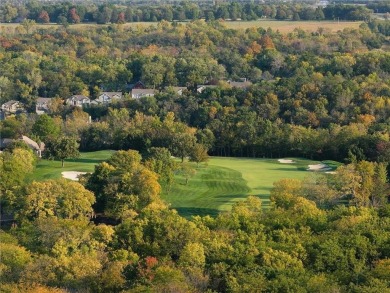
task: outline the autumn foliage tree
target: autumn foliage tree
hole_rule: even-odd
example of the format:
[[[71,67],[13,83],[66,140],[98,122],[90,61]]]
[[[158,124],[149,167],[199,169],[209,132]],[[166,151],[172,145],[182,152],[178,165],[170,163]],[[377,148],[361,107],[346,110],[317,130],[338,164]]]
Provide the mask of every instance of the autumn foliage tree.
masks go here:
[[[17,197],[20,191],[23,187],[26,176],[34,170],[36,159],[32,151],[28,149],[17,148],[10,151],[5,151],[0,153],[0,193],[1,215],[4,211],[11,212],[17,209],[18,202]]]
[[[126,22],[125,18],[125,14],[124,12],[120,12],[118,15],[118,18],[117,22],[121,24],[125,23]]]
[[[196,143],[193,147],[193,148],[189,156],[190,160],[190,161],[198,163],[197,164],[198,167],[199,165],[199,163],[206,162],[208,161],[209,157],[207,153],[207,150],[205,146],[201,144]]]
[[[58,180],[51,180],[39,182],[33,182],[26,187],[25,195],[22,200],[23,204],[21,209],[18,213],[19,217],[23,218],[34,219],[39,218],[56,217],[66,219],[76,219],[88,217],[91,217],[93,213],[92,205],[95,201],[94,195],[83,187],[80,183],[68,181],[64,179]]]
[[[149,206],[162,204],[159,195],[161,190],[161,186],[158,182],[158,175],[154,172],[150,170],[141,163],[141,156],[136,150],[129,150],[127,151],[119,151],[113,154],[109,160],[96,166],[94,172],[84,178],[86,188],[94,192],[97,198],[96,209],[99,212],[104,212],[105,214],[115,218],[124,218],[129,217]]]
[[[264,35],[260,40],[260,42],[259,42],[262,48],[266,49],[267,50],[271,49],[275,49],[275,46],[273,42],[271,37],[267,35]]]
[[[70,9],[68,13],[68,19],[70,23],[74,23],[75,24],[80,23],[80,17],[77,13],[77,11],[75,7],[74,7]]]
[[[46,10],[42,10],[39,15],[38,18],[41,23],[49,23],[50,21],[50,17],[47,11]]]

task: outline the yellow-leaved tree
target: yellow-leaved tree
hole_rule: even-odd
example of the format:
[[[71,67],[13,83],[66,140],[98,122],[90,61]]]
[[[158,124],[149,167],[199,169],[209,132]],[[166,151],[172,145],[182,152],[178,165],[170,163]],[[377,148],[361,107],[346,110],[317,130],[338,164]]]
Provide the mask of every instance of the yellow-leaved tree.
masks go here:
[[[57,180],[50,180],[39,182],[33,182],[27,186],[26,185],[25,193],[22,199],[23,201],[22,206],[18,214],[19,217],[32,220],[38,218],[56,217],[66,219],[77,219],[86,217],[90,217],[93,213],[92,204],[94,204],[95,200],[93,193],[85,189],[80,183],[70,181],[63,179]]]

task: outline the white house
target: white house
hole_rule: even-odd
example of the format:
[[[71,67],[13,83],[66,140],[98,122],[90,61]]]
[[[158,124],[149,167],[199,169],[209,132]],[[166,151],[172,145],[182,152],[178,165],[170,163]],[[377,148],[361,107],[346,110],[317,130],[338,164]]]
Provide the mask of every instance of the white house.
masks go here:
[[[91,101],[88,97],[81,95],[74,95],[66,100],[66,104],[69,105],[80,107],[87,107],[90,105]]]
[[[108,104],[118,100],[122,99],[122,93],[120,92],[102,92],[96,100],[92,101],[92,103],[97,104]]]
[[[138,99],[140,98],[149,96],[150,97],[155,95],[156,91],[155,89],[132,89],[131,94],[132,98],[134,99]]]
[[[25,110],[22,103],[21,103],[18,101],[12,100],[7,102],[3,104],[2,104],[1,108],[4,113],[7,114],[14,114],[18,112],[21,112]]]

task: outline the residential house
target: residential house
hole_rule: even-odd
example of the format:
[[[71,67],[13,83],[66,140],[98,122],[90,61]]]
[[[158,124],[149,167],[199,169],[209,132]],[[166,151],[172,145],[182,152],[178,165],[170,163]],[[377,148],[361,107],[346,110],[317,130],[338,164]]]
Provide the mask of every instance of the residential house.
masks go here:
[[[202,93],[205,89],[210,88],[215,88],[218,86],[214,85],[198,85],[197,88],[197,93]]]
[[[187,87],[173,87],[171,88],[175,91],[174,92],[181,96],[186,89],[187,91]]]
[[[37,154],[37,156],[41,158],[42,156],[42,151],[44,151],[45,145],[43,142],[39,143],[36,142],[26,136],[22,136],[18,139],[12,139],[8,138],[0,139],[0,149],[4,149],[5,148],[9,145],[16,141],[22,141],[31,149]]]
[[[155,95],[156,91],[155,89],[132,89],[131,94],[132,98],[134,99],[138,99],[144,97],[150,97]]]
[[[87,107],[90,105],[91,101],[89,98],[83,95],[74,95],[66,100],[66,104],[78,107]]]
[[[25,111],[23,104],[21,102],[13,100],[12,100],[2,104],[1,108],[5,115],[6,114],[14,114]]]
[[[235,81],[237,82],[231,81],[229,79],[228,83],[231,84],[229,85],[236,88],[245,89],[249,88],[252,84],[249,80],[248,82],[246,78],[243,78],[239,81]]]
[[[137,82],[132,84],[128,84],[127,87],[128,90],[130,91],[134,89],[144,89],[147,87],[140,81]]]
[[[39,97],[36,102],[36,113],[39,115],[46,113],[49,111],[50,103],[51,105],[52,100],[51,98],[47,98]]]
[[[118,100],[122,99],[122,93],[120,92],[104,92],[100,94],[98,98],[91,102],[93,104],[108,104]]]

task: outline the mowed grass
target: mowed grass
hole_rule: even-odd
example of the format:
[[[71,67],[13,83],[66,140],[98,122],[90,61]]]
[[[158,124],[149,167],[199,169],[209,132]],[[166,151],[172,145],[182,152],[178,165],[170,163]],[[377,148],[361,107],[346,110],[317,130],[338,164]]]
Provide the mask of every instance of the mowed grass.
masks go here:
[[[277,159],[228,158],[224,157],[211,157],[207,165],[202,164],[197,168],[195,162],[192,166],[196,169],[196,173],[186,184],[183,176],[176,174],[174,183],[169,191],[163,190],[161,197],[183,216],[188,218],[195,215],[216,215],[222,211],[230,210],[234,203],[252,194],[261,198],[266,209],[269,205],[269,196],[274,182],[284,178],[291,178],[302,179],[309,174],[307,170],[308,164],[315,164],[320,162],[293,158],[295,164],[280,164]],[[61,172],[68,171],[93,172],[96,165],[108,159],[114,152],[107,150],[94,152],[82,153],[78,159],[66,160],[63,169],[60,161],[40,160],[33,174],[28,177],[28,181],[62,178]],[[337,168],[337,162],[325,161],[333,168]]]
[[[61,172],[68,171],[90,172],[94,172],[94,166],[108,159],[114,151],[105,150],[103,151],[89,152],[81,153],[79,158],[75,159],[71,159],[65,160],[65,164],[63,168],[61,166],[61,161],[47,160],[43,159],[38,161],[36,168],[32,174],[28,178],[29,181],[41,181],[43,180],[60,178],[62,177]]]
[[[327,32],[331,32],[333,33],[344,29],[345,28],[350,28],[357,29],[363,23],[359,21],[355,22],[335,21],[284,21],[259,19],[255,21],[221,21],[227,28],[234,29],[246,29],[255,27],[256,28],[261,27],[265,29],[270,28],[275,31],[277,30],[282,33],[288,33],[297,28],[303,29],[305,31],[314,32],[321,28],[322,28]],[[87,30],[91,28],[109,26],[112,24],[81,23],[69,25],[69,30]],[[133,22],[121,25],[126,28],[149,27],[151,26],[156,27],[159,22]],[[15,29],[21,24],[13,23],[0,23],[0,32],[15,33]],[[38,29],[61,28],[62,25],[51,23],[49,24],[35,24],[31,31]],[[178,22],[181,24],[187,25],[190,22]]]
[[[212,157],[209,161],[207,166],[202,165],[196,169],[196,173],[185,186],[185,179],[181,176],[177,175],[174,184],[169,192],[163,191],[162,198],[166,201],[183,216],[188,217],[195,215],[215,215],[222,211],[229,210],[234,203],[245,198],[250,195],[255,195],[262,199],[264,208],[269,206],[269,196],[274,182],[286,178],[291,178],[302,179],[310,174],[307,170],[308,164],[316,164],[320,162],[302,159],[293,159],[295,164],[283,164],[274,159],[227,158],[221,157]]]

